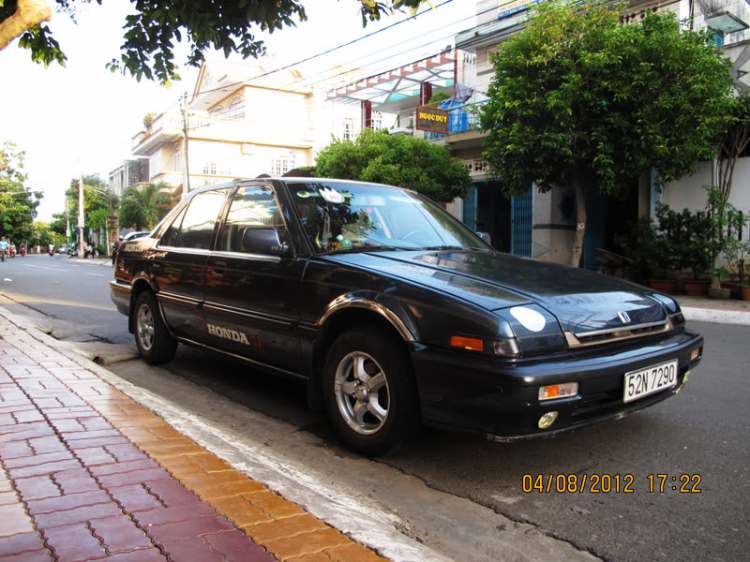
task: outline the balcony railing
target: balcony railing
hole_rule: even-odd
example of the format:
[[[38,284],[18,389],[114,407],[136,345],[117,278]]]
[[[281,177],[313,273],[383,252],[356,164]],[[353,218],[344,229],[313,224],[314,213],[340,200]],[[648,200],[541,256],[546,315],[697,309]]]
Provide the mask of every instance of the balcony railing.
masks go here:
[[[467,132],[477,130],[480,128],[478,107],[490,100],[482,100],[482,101],[453,107],[449,109],[450,113],[449,118],[449,135]],[[445,137],[446,135],[442,133],[433,133],[429,132],[425,138],[429,140],[437,140]]]

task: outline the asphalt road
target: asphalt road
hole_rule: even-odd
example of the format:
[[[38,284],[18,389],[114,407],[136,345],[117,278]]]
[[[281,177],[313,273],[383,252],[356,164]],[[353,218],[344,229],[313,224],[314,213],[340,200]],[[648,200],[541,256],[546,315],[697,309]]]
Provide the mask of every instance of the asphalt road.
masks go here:
[[[628,418],[550,440],[500,445],[475,438],[427,429],[407,447],[394,456],[367,464],[393,468],[457,500],[466,500],[491,509],[517,523],[530,523],[539,532],[559,539],[608,561],[670,560],[691,561],[747,560],[750,523],[750,420],[745,407],[749,399],[750,327],[702,323],[691,323],[707,339],[703,363],[693,373],[685,390],[674,398]],[[0,293],[43,312],[84,325],[89,333],[113,342],[132,342],[125,320],[110,304],[107,285],[111,270],[44,256],[30,256],[0,263],[0,280]],[[299,432],[310,433],[335,448],[337,443],[323,414],[307,410],[303,387],[259,373],[230,361],[180,346],[177,357],[165,368],[178,378],[211,390],[252,411],[292,424]],[[541,475],[610,475],[612,490],[606,493],[523,492],[524,475]],[[110,367],[133,382],[147,384],[147,368],[139,361],[131,361]],[[346,468],[362,471],[362,459],[340,453],[345,470],[337,469],[337,477],[346,479]],[[481,553],[482,544],[473,544],[472,560],[506,560],[500,552]],[[392,501],[394,512],[407,500],[418,504],[421,498],[394,498],[383,492],[381,501]],[[658,488],[660,474],[666,475],[665,493],[651,492],[649,474]],[[690,493],[679,491],[682,475],[690,476]],[[456,529],[439,532],[467,534],[460,528],[461,510],[456,511]],[[621,490],[632,474],[631,494]],[[425,542],[441,542],[438,537],[424,537]],[[425,512],[441,507],[423,505]]]

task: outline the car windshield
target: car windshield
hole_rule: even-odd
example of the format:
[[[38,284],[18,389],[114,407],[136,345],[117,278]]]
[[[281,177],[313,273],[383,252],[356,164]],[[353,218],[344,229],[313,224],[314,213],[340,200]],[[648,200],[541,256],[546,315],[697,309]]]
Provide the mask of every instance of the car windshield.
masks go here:
[[[304,228],[317,251],[323,253],[387,250],[454,249],[467,249],[490,250],[488,246],[452,216],[432,202],[416,193],[393,187],[375,185],[327,182],[289,183],[293,201],[299,211]]]

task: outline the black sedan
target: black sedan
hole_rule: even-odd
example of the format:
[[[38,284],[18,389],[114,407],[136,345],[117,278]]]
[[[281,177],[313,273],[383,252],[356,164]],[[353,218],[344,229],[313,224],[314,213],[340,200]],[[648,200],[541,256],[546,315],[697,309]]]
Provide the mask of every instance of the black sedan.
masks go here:
[[[143,359],[153,364],[171,360],[179,341],[229,355],[273,373],[306,383],[311,407],[323,406],[346,444],[367,455],[383,454],[402,442],[419,423],[480,433],[500,441],[541,437],[622,416],[664,400],[680,391],[702,356],[703,337],[687,329],[678,304],[669,297],[628,282],[572,268],[499,253],[445,211],[415,192],[391,186],[313,178],[266,179],[235,182],[198,190],[175,208],[147,237],[123,243],[117,259],[111,297],[128,321]]]

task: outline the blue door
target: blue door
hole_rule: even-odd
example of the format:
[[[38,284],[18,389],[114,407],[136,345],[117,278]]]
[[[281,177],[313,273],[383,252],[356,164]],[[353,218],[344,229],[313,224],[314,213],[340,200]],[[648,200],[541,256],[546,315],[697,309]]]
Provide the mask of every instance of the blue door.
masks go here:
[[[463,210],[463,223],[473,231],[476,231],[477,213],[477,187],[475,183],[470,186],[464,201]]]
[[[531,187],[523,196],[513,196],[511,208],[512,233],[512,253],[515,255],[531,257],[532,253],[533,200],[533,195]]]

